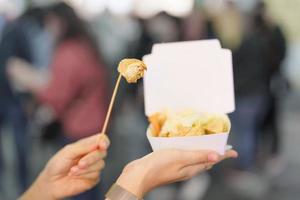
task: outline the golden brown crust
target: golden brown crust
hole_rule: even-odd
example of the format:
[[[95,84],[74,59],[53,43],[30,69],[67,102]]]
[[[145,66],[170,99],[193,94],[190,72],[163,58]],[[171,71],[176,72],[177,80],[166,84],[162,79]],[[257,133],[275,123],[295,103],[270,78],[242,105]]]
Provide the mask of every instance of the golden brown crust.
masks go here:
[[[156,113],[153,115],[148,117],[148,119],[151,124],[150,128],[151,132],[152,135],[157,137],[161,131],[161,128],[165,122],[166,118],[166,115],[161,113]]]
[[[225,129],[225,123],[223,119],[215,117],[217,118],[213,118],[208,121],[203,127],[204,129],[206,134],[210,134],[219,133],[223,132]]]
[[[230,127],[230,123],[229,119],[227,115],[219,114],[207,114],[199,115],[194,113],[186,114],[188,112],[176,113],[174,114],[173,112],[171,116],[167,113],[164,112],[160,113],[156,113],[148,118],[150,123],[150,129],[152,136],[157,137],[169,137],[192,136],[196,136],[212,134],[229,132]]]
[[[128,83],[136,83],[137,81],[138,80],[144,76],[144,73],[146,69],[147,71],[147,67],[143,61],[136,59],[123,59],[119,64],[118,69],[119,73],[126,79]]]

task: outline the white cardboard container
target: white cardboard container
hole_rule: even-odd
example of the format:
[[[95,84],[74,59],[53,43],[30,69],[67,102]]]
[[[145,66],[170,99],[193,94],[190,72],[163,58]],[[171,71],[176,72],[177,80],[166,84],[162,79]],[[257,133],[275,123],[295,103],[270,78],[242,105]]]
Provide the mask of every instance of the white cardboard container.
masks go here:
[[[221,49],[220,44],[217,40],[200,40],[202,41],[167,43],[153,45],[152,54],[144,56],[143,60],[148,67],[144,80],[145,114],[148,116],[166,109],[177,111],[188,109],[192,109],[198,112],[215,113],[223,113],[227,114],[233,112],[235,108],[234,101],[234,91],[232,67],[232,58],[231,51],[226,49]],[[160,137],[152,137],[148,127],[147,136],[153,150],[173,148],[188,150],[214,150],[220,154],[224,154],[227,143],[229,133],[219,133],[210,135],[166,138]]]

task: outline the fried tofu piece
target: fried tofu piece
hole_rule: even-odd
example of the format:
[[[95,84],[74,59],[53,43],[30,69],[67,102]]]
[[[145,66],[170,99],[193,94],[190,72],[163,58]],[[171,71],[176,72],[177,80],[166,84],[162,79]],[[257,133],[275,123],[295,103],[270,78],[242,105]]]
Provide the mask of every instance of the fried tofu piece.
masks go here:
[[[206,134],[209,134],[220,133],[224,132],[225,128],[225,122],[222,118],[218,117],[215,117],[211,118],[206,124],[205,123],[203,127],[204,129]]]
[[[138,80],[144,76],[144,72],[147,70],[147,66],[146,65],[143,61],[136,59],[122,59],[118,66],[118,70],[121,75],[126,79],[128,83],[136,83],[137,81]]]
[[[153,136],[159,136],[159,135],[161,131],[161,129],[166,120],[167,116],[165,114],[161,113],[157,113],[153,114],[154,115],[148,117],[148,119],[151,124],[150,129]],[[166,136],[167,135],[163,136],[166,137]]]

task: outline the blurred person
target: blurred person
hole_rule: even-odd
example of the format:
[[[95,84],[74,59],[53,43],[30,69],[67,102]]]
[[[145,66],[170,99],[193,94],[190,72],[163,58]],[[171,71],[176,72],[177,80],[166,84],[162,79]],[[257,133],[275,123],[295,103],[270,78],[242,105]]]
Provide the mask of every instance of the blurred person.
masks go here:
[[[49,66],[53,51],[54,43],[52,35],[45,29],[44,24],[46,9],[38,7],[31,7],[27,12],[31,11],[31,16],[32,20],[30,25],[26,25],[28,26],[27,36],[29,39],[30,43],[30,49],[32,57],[32,66],[43,72],[43,71],[47,72]]]
[[[212,16],[214,30],[216,31],[218,37],[221,41],[222,45],[224,48],[228,48],[232,50],[234,50],[239,47],[240,44],[242,39],[243,29],[243,16],[241,12],[234,1],[232,0],[227,0],[224,8],[220,13],[215,16]]]
[[[162,12],[151,18],[146,21],[147,30],[152,37],[154,41],[154,43],[169,42],[179,41],[180,37],[180,19],[176,17],[172,16],[165,12]]]
[[[30,200],[45,199],[50,200],[61,199],[75,195],[92,187],[100,180],[100,174],[105,164],[104,159],[107,153],[107,149],[109,145],[109,140],[104,134],[89,137],[68,145],[58,152],[48,163],[37,179],[33,184],[20,198],[22,200]],[[237,153],[231,149],[222,156],[213,151],[206,150],[196,151],[189,151],[170,149],[154,152],[132,162],[126,166],[114,185],[107,194],[107,200],[116,200],[121,198],[121,196],[110,199],[116,194],[114,189],[118,189],[118,194],[128,195],[135,199],[141,199],[150,191],[159,186],[175,182],[186,180],[202,172],[211,168],[212,166],[225,159],[237,157]]]
[[[0,39],[1,39],[3,31],[4,28],[7,22],[6,23],[6,19],[4,15],[0,14]]]
[[[106,10],[100,15],[94,18],[93,19],[90,24],[93,30],[97,36],[97,40],[101,49],[102,55],[105,62],[112,71],[114,76],[116,72],[115,67],[122,58],[127,57],[133,57],[141,33],[139,24],[136,18],[130,15],[120,14],[114,14]]]
[[[150,34],[147,24],[147,19],[138,19],[139,21],[140,26],[141,30],[141,35],[138,41],[138,45],[136,50],[134,58],[135,57],[139,59],[142,59],[144,55],[150,54],[151,52],[152,47],[154,43],[154,40],[153,35]]]
[[[281,42],[282,38],[276,33],[278,29],[273,27],[263,16],[262,10],[259,6],[251,16],[251,23],[248,30],[245,34],[240,46],[235,52],[233,56],[234,60],[234,74],[235,84],[236,106],[236,110],[231,116],[232,121],[233,143],[241,155],[237,161],[236,166],[239,171],[235,175],[232,180],[237,188],[241,189],[245,193],[250,191],[256,187],[261,193],[263,188],[267,189],[267,185],[261,177],[252,172],[256,167],[256,163],[259,141],[262,137],[262,124],[268,114],[270,107],[270,82],[275,71],[277,71],[283,56],[284,46]],[[257,190],[253,193],[259,193]]]
[[[280,133],[279,128],[277,124],[278,114],[278,109],[280,101],[280,98],[287,88],[287,82],[281,72],[282,67],[282,63],[285,57],[286,53],[286,42],[285,37],[280,27],[274,23],[268,14],[266,6],[262,1],[256,7],[254,16],[256,23],[264,29],[265,37],[268,38],[268,51],[267,60],[269,67],[269,87],[268,110],[262,125],[265,135],[262,145],[269,147],[270,159],[266,162],[267,166],[267,171],[269,175],[275,175],[282,171],[283,162],[280,157],[281,151],[281,146]]]
[[[71,7],[64,3],[57,3],[47,8],[47,12],[44,23],[46,29],[53,37],[56,45],[50,67],[49,80],[41,80],[40,73],[30,68],[29,64],[19,59],[12,59],[9,64],[8,72],[13,80],[29,90],[34,94],[41,104],[45,105],[52,111],[53,117],[53,122],[49,124],[61,124],[61,130],[62,134],[61,143],[64,145],[90,135],[97,131],[103,123],[107,107],[106,94],[107,85],[106,80],[106,71],[103,64],[95,42],[89,33],[83,21],[79,18]],[[75,199],[97,199],[98,191],[95,189],[74,198]]]
[[[205,16],[203,16],[203,14],[200,10],[196,10],[194,9],[192,13],[190,15],[183,19],[182,29],[183,33],[183,37],[182,39],[186,41],[193,40],[197,40],[201,38],[205,38],[206,33],[205,20]]]
[[[2,133],[4,124],[6,122],[11,125],[16,150],[18,169],[17,177],[19,178],[18,182],[22,191],[26,188],[28,180],[27,159],[26,153],[29,145],[28,143],[27,128],[27,120],[28,116],[26,112],[26,108],[28,104],[29,99],[26,93],[14,89],[12,84],[10,83],[6,74],[7,63],[12,57],[16,57],[25,60],[30,63],[34,62],[36,59],[32,42],[33,38],[39,34],[37,30],[41,29],[41,22],[43,15],[43,9],[39,8],[29,8],[24,14],[14,21],[8,22],[4,28],[0,44],[0,133]],[[0,173],[3,173],[3,162],[2,153],[0,153]],[[32,29],[37,31],[33,34]],[[43,47],[40,47],[40,51],[42,51]]]
[[[187,41],[191,40],[208,39],[213,39],[217,37],[213,26],[213,22],[205,11],[205,10],[195,8],[191,14],[184,19],[183,18],[182,29],[182,40]]]

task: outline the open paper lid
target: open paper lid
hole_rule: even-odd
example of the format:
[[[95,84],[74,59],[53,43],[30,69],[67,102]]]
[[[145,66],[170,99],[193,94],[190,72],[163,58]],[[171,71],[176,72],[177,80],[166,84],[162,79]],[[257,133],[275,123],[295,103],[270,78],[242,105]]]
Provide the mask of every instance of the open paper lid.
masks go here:
[[[201,54],[189,53],[176,52],[171,55],[165,54],[156,54],[159,52],[145,56],[144,61],[148,67],[144,80],[145,110],[147,116],[148,116],[156,112],[160,112],[166,109],[178,110],[187,109],[192,109],[199,112],[208,112],[229,113],[234,111],[234,92],[232,68],[232,58],[231,51],[227,50],[219,49],[219,51],[209,52]]]
[[[162,43],[154,44],[152,49],[152,53],[150,54],[158,54],[166,53],[169,55],[175,52],[188,52],[192,49],[197,52],[198,51],[204,50],[207,51],[219,50],[221,49],[221,45],[218,39],[211,39],[209,40],[204,40],[192,41],[180,42]]]

